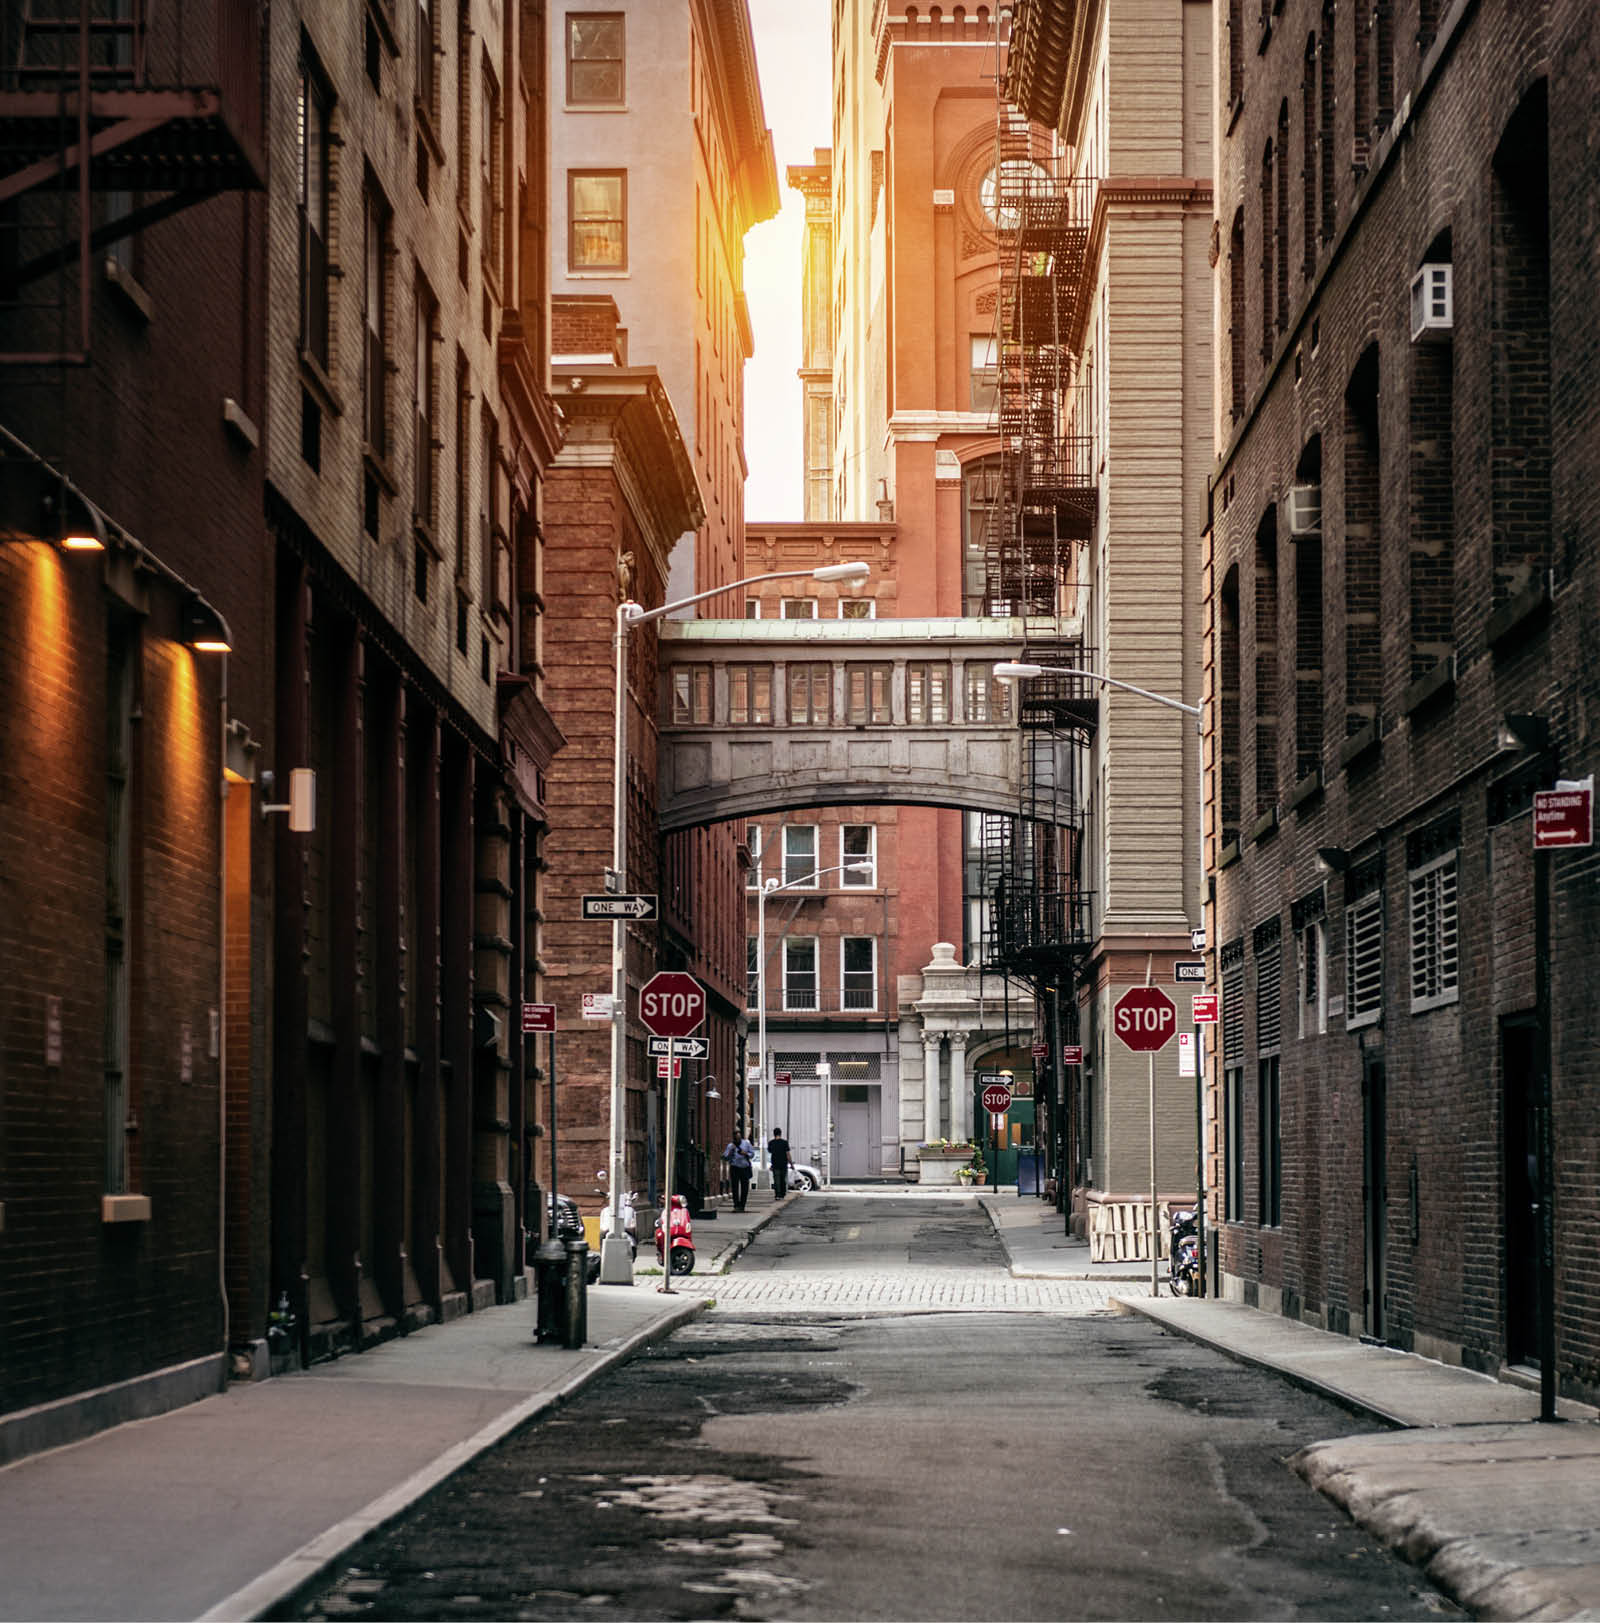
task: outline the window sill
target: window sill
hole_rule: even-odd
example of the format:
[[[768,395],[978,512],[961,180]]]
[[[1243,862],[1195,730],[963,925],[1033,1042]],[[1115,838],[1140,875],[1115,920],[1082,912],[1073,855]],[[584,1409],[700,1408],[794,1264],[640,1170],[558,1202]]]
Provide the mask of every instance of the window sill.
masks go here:
[[[562,112],[569,114],[610,114],[627,113],[630,109],[626,103],[597,102],[589,103],[567,101],[563,103]]]
[[[1540,625],[1552,602],[1549,571],[1541,571],[1533,583],[1503,604],[1490,615],[1485,630],[1486,640],[1496,654],[1514,652]]]
[[[1376,748],[1379,741],[1378,725],[1375,720],[1366,724],[1355,733],[1346,738],[1339,750],[1338,759],[1341,770],[1346,770]]]
[[[1289,796],[1289,809],[1299,811],[1305,804],[1321,794],[1324,787],[1322,771],[1320,765],[1296,783]]]
[[[436,563],[442,562],[444,556],[435,537],[432,526],[414,513],[413,518],[413,535],[418,544],[422,546]]]
[[[364,466],[377,480],[391,499],[397,495],[399,486],[393,471],[386,459],[381,456],[368,444],[364,444],[362,454]]]
[[[1227,112],[1225,133],[1231,135],[1242,113],[1244,104],[1243,96],[1236,96],[1230,101]]]
[[[1433,668],[1415,681],[1406,689],[1401,701],[1401,712],[1412,717],[1436,702],[1441,703],[1453,696],[1456,682],[1456,660],[1454,655],[1445,655]]]
[[[1277,831],[1279,824],[1279,811],[1275,804],[1259,817],[1250,830],[1249,839],[1251,843],[1259,843],[1273,836]]]
[[[1218,854],[1217,863],[1218,870],[1224,869],[1240,861],[1240,842],[1236,838],[1224,844]]]
[[[573,280],[607,280],[630,279],[631,273],[625,269],[610,269],[569,270],[566,275]]]
[[[414,98],[413,105],[417,124],[435,164],[442,168],[447,164],[446,154],[436,128],[432,111],[420,101]]]
[[[123,1195],[103,1195],[101,1205],[101,1219],[104,1224],[150,1221],[152,1211],[150,1196],[121,1194]]]
[[[154,318],[154,299],[128,268],[115,257],[108,256],[103,263],[105,281],[118,297],[127,312],[146,325]]]
[[[299,354],[299,368],[301,381],[325,409],[335,416],[343,416],[342,402],[332,380],[315,358],[302,348]]]

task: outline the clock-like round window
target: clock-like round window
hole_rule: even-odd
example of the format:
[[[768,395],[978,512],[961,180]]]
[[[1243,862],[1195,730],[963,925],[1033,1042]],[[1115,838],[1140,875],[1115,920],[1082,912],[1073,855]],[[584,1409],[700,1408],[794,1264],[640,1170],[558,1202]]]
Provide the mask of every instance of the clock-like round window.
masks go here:
[[[998,168],[990,167],[979,183],[979,202],[989,221],[1005,230],[1014,230],[1020,221],[1015,202],[1019,197],[1032,195],[1047,196],[1052,183],[1048,171],[1036,161],[1021,159],[1008,159]]]

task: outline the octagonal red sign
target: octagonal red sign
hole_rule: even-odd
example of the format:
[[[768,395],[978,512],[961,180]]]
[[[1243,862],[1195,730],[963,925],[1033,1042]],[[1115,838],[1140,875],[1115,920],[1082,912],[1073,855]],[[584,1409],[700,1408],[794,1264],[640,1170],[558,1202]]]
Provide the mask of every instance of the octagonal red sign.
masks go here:
[[[1131,987],[1117,1000],[1113,1012],[1113,1028],[1120,1041],[1133,1052],[1154,1053],[1165,1047],[1175,1034],[1177,1027],[1176,1006],[1163,990],[1154,986]]]
[[[695,1031],[704,1021],[706,1009],[706,993],[694,976],[682,971],[659,971],[645,984],[639,994],[639,1015],[641,1022],[652,1035],[669,1038],[686,1037]]]

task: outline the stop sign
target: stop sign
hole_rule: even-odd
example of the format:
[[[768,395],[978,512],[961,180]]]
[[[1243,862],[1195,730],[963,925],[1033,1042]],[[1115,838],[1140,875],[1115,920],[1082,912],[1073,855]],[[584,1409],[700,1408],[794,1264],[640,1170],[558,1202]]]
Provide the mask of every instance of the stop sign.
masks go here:
[[[1154,985],[1129,988],[1116,1003],[1113,1012],[1113,1024],[1116,1035],[1130,1051],[1153,1054],[1166,1046],[1176,1032],[1176,1007],[1164,991]]]
[[[685,1037],[694,1032],[704,1021],[706,1006],[705,991],[693,976],[683,971],[659,971],[647,982],[640,992],[639,1019],[652,1035],[668,1038]]]
[[[983,1107],[990,1114],[1001,1114],[1008,1111],[1012,1101],[1011,1089],[1003,1084],[990,1084],[985,1086],[981,1095]]]

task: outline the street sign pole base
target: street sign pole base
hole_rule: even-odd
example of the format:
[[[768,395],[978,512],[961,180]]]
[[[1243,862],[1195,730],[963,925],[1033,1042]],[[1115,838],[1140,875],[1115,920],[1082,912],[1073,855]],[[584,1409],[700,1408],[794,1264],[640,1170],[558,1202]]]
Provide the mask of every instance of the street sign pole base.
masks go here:
[[[601,1263],[599,1283],[631,1286],[634,1282],[632,1261],[626,1236],[605,1235],[601,1243]]]

